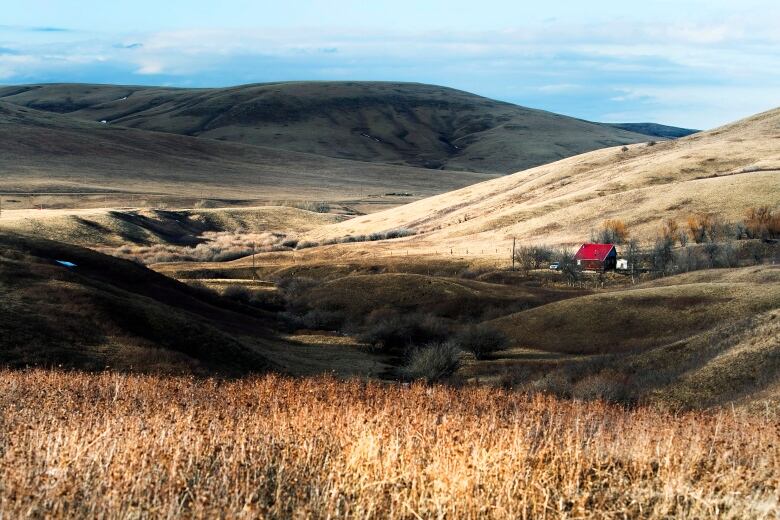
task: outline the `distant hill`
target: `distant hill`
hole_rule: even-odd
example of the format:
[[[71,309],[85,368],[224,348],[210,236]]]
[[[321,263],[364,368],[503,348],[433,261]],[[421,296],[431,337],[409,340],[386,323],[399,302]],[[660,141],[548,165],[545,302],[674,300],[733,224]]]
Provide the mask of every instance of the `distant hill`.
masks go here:
[[[112,191],[194,197],[274,200],[279,198],[334,199],[392,192],[409,192],[418,197],[431,195],[472,184],[486,178],[484,174],[446,171],[432,171],[419,168],[345,160],[279,149],[108,125],[52,112],[46,112],[0,101],[0,191],[15,192]]]
[[[0,88],[0,101],[92,122],[106,121],[109,126],[120,126],[262,146],[282,151],[299,152],[349,160],[430,168],[506,174],[596,149],[650,140],[648,135],[489,99],[458,90],[425,84],[380,82],[288,82],[249,85],[216,89],[192,89],[70,84],[35,85]]]
[[[606,123],[606,125],[628,131],[661,138],[675,139],[687,136],[698,132],[701,130],[696,130],[676,127],[653,123]]]

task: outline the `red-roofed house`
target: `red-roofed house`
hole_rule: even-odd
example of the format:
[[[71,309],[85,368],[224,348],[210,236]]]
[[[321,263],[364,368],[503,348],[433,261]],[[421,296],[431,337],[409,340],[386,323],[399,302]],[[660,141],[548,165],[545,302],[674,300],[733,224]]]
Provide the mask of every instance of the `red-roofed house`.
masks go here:
[[[616,249],[614,244],[602,244],[586,243],[580,247],[575,256],[576,263],[582,270],[601,271],[615,269],[617,256]]]

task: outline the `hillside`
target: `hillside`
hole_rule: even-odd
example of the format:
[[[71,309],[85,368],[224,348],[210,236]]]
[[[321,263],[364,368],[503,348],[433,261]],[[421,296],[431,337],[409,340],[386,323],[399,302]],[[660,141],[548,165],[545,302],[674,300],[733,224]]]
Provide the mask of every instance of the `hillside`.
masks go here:
[[[188,89],[70,84],[35,85],[0,88],[1,101],[93,122],[105,120],[111,125],[200,137],[352,160],[439,169],[461,170],[504,174],[600,148],[650,140],[648,136],[618,128],[497,101],[445,87],[412,83],[366,82],[288,82],[249,85],[217,89]]]
[[[699,130],[688,129],[653,123],[610,123],[606,125],[616,128],[649,136],[670,139],[675,139],[687,136],[699,132]]]
[[[726,324],[735,322],[771,310],[780,308],[780,270],[775,266],[760,266],[740,269],[708,271],[708,279],[697,273],[676,276],[657,282],[624,290],[605,292],[563,300],[498,319],[492,323],[526,346],[546,351],[580,354],[609,354],[646,350],[673,343]]]
[[[305,232],[319,226],[337,222],[345,218],[334,214],[313,212],[291,207],[262,207],[223,209],[157,210],[153,209],[61,209],[33,210],[4,210],[0,221],[0,229],[87,247],[171,244],[183,246],[194,246],[204,242],[204,234],[231,234],[244,236],[245,241],[257,240],[261,234],[273,235],[281,240],[285,235]]]
[[[663,219],[673,218],[682,226],[691,214],[709,213],[728,220],[741,220],[748,208],[759,206],[777,207],[780,196],[780,109],[775,109],[714,130],[654,145],[643,144],[599,150],[475,185],[389,210],[361,217],[318,230],[310,238],[317,240],[405,227],[417,231],[418,235],[401,242],[398,247],[418,249],[451,247],[505,251],[514,236],[521,243],[574,244],[588,239],[590,231],[600,226],[604,219],[623,219],[632,235],[643,241],[653,240]]]
[[[0,366],[58,366],[100,371],[108,366],[120,370],[235,374],[276,368],[274,364],[258,352],[257,346],[271,343],[273,318],[257,312],[248,314],[239,306],[214,295],[196,290],[133,263],[61,243],[0,233]],[[248,344],[234,333],[266,338]],[[57,259],[73,263],[71,268],[58,264]]]
[[[433,171],[417,168],[351,161],[277,149],[114,126],[0,102],[0,190],[13,193],[36,192],[120,192],[136,196],[151,194],[174,197],[251,199],[272,200],[280,198],[309,199],[335,199],[393,192],[408,192],[418,197],[465,186],[484,179],[486,175],[463,172]],[[125,196],[124,204],[133,203],[133,197]]]
[[[667,277],[631,287],[571,297],[493,319],[488,325],[500,329],[511,339],[509,347],[486,360],[470,363],[461,373],[470,380],[508,384],[531,391],[585,399],[601,398],[629,403],[648,403],[675,410],[734,404],[752,406],[763,410],[767,400],[775,402],[780,394],[780,320],[780,269],[775,265],[761,265],[743,268],[710,270]]]

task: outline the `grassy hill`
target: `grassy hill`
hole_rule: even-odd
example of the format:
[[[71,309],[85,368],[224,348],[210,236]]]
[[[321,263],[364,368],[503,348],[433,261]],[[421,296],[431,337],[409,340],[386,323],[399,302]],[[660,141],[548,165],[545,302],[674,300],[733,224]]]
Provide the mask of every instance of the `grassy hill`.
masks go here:
[[[270,206],[250,208],[207,208],[182,210],[130,209],[69,209],[31,210],[5,210],[0,221],[0,229],[89,247],[108,246],[171,244],[185,246],[193,246],[203,242],[204,233],[230,233],[249,236],[267,233],[280,236],[308,231],[313,228],[343,220],[343,216],[326,213],[319,213],[291,207]]]
[[[541,391],[587,399],[601,398],[618,401],[650,403],[675,409],[742,404],[761,407],[765,401],[780,399],[780,269],[772,264],[745,268],[712,270],[673,276],[624,289],[585,295],[557,301],[492,320],[489,325],[500,329],[512,339],[510,347],[487,360],[471,363],[462,376],[483,381],[497,381],[533,391]]]
[[[367,162],[504,174],[600,148],[650,140],[648,136],[629,130],[585,121],[489,99],[453,89],[425,84],[380,82],[284,82],[241,86],[217,89],[191,89],[71,84],[34,85],[0,88],[0,101],[93,122],[105,120],[111,126],[120,126],[262,146],[275,149]]]
[[[671,277],[663,282],[616,291],[598,293],[552,303],[495,320],[493,324],[525,346],[541,350],[579,354],[608,354],[649,349],[678,341],[732,321],[736,321],[780,307],[780,270],[775,266],[763,266],[743,269],[708,271],[708,281],[699,281],[699,277],[686,275]]]
[[[274,364],[258,352],[257,344],[271,343],[273,319],[258,312],[248,314],[239,306],[209,293],[199,291],[133,263],[62,243],[10,234],[0,234],[0,366],[58,366],[86,369],[102,369],[109,366],[121,370],[236,374],[273,368]],[[249,346],[235,333],[267,338]],[[72,262],[77,266],[70,268],[57,264],[57,260]]]
[[[408,192],[418,197],[464,186],[485,179],[485,175],[465,172],[433,171],[418,168],[352,161],[278,149],[108,125],[50,112],[45,112],[0,101],[0,191],[13,193],[36,192],[112,192],[124,195],[124,205],[134,201],[135,197],[152,194],[174,197],[276,200],[281,199],[341,199],[363,195]]]
[[[726,220],[741,220],[749,207],[764,206],[776,208],[780,197],[780,109],[775,109],[711,131],[698,133],[678,140],[599,150],[475,185],[389,210],[357,218],[319,230],[311,237],[318,240],[403,227],[417,231],[419,235],[402,241],[403,248],[451,247],[505,251],[514,236],[520,243],[574,244],[588,239],[591,230],[599,227],[605,219],[622,219],[635,237],[645,241],[654,239],[663,219],[675,219],[682,227],[689,216],[699,213],[710,213]]]

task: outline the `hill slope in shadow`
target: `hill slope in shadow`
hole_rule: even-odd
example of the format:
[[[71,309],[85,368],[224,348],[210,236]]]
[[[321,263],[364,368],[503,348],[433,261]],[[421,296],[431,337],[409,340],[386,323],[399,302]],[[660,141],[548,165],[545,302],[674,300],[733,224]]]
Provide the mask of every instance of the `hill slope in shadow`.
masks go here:
[[[0,191],[69,192],[114,190],[119,192],[152,193],[175,196],[272,199],[288,197],[296,198],[325,199],[403,191],[419,196],[428,196],[485,179],[485,175],[466,172],[434,171],[418,168],[344,160],[297,152],[103,124],[23,107],[0,101]]]
[[[233,374],[268,370],[274,367],[255,347],[244,344],[237,334],[251,335],[258,339],[253,345],[273,342],[273,317],[256,311],[252,312],[210,293],[194,289],[136,264],[71,245],[12,234],[0,234],[0,365],[17,367],[30,366],[56,366],[92,370],[109,367],[121,370]],[[62,266],[57,260],[73,263],[73,267]]]

